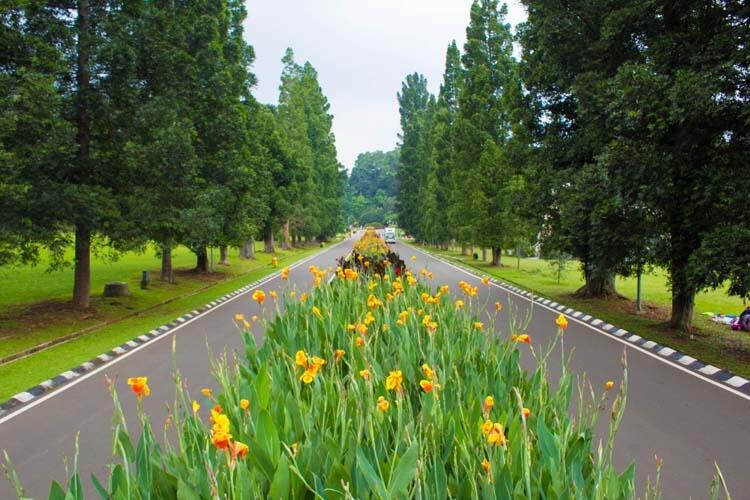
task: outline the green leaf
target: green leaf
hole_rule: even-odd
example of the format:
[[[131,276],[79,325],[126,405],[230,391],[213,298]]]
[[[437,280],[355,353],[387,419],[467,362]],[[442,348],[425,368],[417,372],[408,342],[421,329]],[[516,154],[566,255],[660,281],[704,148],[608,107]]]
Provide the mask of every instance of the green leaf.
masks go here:
[[[284,499],[289,497],[290,478],[289,463],[286,455],[282,455],[272,481],[268,495],[268,498],[277,499]]]
[[[270,378],[267,371],[266,366],[262,366],[255,377],[254,386],[258,399],[258,404],[262,410],[268,410],[271,392],[270,385]]]
[[[200,496],[195,491],[195,490],[181,479],[178,480],[177,495],[177,500],[201,500]]]
[[[50,500],[65,500],[66,496],[66,493],[57,481],[53,481],[50,488],[50,492],[48,498]]]
[[[391,496],[398,495],[405,493],[416,472],[416,466],[419,453],[419,447],[417,442],[415,441],[400,459],[390,479],[388,491]]]
[[[356,452],[357,460],[357,465],[369,487],[375,493],[381,498],[386,498],[387,494],[381,480],[366,457],[362,449],[358,447]]]
[[[109,500],[110,497],[105,488],[101,484],[100,482],[94,474],[92,474],[91,477],[92,484],[102,500]]]
[[[272,462],[274,470],[278,461],[280,453],[280,443],[277,430],[272,417],[267,411],[263,410],[260,414],[256,426],[256,437],[259,443],[265,450]]]
[[[124,448],[125,457],[123,457],[128,463],[132,463],[135,458],[135,454],[134,449],[129,436],[123,428],[119,428],[117,434],[117,442],[121,444],[123,450]]]

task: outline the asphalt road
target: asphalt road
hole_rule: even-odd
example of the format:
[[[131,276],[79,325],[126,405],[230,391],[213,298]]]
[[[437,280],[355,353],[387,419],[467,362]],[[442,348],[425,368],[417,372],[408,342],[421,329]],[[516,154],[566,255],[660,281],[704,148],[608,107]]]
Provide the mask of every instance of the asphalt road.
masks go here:
[[[64,456],[72,456],[75,433],[80,431],[80,471],[88,490],[92,491],[88,477],[93,473],[103,478],[106,464],[111,461],[111,425],[112,403],[105,384],[105,374],[116,380],[123,400],[128,401],[126,378],[133,376],[148,376],[152,392],[151,397],[144,400],[144,410],[151,415],[155,428],[167,417],[165,406],[173,399],[171,337],[176,336],[176,363],[191,391],[196,394],[202,386],[213,386],[208,352],[242,351],[242,342],[232,319],[235,313],[271,316],[271,307],[259,308],[250,298],[252,290],[184,324],[178,329],[23,407],[0,420],[0,448],[8,451],[30,497],[46,498],[51,480],[65,480]],[[716,460],[735,498],[750,498],[750,477],[747,460],[750,455],[750,401],[651,356],[628,345],[629,379],[628,407],[617,440],[616,465],[620,469],[635,461],[639,484],[655,473],[654,455],[663,459],[662,484],[665,498],[707,498]],[[572,319],[565,335],[565,351],[573,351],[571,368],[601,387],[606,380],[619,380],[623,374],[620,366],[623,344]],[[394,248],[410,266],[416,269],[427,267],[434,275],[434,283],[454,286],[460,279],[479,286],[479,279],[434,259],[418,249],[399,243]],[[300,289],[308,288],[312,282],[306,266],[328,267],[351,249],[351,241],[345,241],[298,265],[290,274],[290,283]],[[547,344],[555,334],[554,320],[558,313],[536,303],[529,331],[535,344]],[[507,311],[509,301],[522,311],[529,306],[527,299],[515,296],[501,288],[480,286],[481,303],[504,302]],[[263,290],[280,289],[286,285],[277,277],[260,286]],[[0,499],[15,498],[9,483],[1,481]],[[130,428],[136,428],[134,405],[124,404]],[[552,356],[552,374],[559,372],[558,356]],[[522,362],[529,367],[531,361],[526,353]]]

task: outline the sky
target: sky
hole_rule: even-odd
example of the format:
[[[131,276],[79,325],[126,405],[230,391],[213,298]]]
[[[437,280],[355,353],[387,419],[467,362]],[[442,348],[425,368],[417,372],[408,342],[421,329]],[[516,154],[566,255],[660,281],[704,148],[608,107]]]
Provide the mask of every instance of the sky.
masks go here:
[[[350,170],[358,154],[368,151],[389,150],[395,147],[400,129],[397,96],[406,75],[415,72],[425,74],[431,92],[437,94],[442,77],[446,47],[454,38],[462,49],[472,0],[246,0],[248,18],[245,24],[245,38],[255,48],[256,58],[253,70],[259,81],[254,93],[261,102],[276,104],[282,67],[281,59],[287,47],[293,47],[296,61],[301,64],[308,61],[317,69],[321,86],[330,103],[339,161]],[[525,13],[518,0],[509,0],[507,21],[514,25],[525,20]]]

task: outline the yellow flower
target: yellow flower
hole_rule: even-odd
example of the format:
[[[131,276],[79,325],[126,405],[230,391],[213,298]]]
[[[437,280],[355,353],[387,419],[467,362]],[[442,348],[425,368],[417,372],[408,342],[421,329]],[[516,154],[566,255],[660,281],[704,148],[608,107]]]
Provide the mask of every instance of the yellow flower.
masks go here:
[[[485,399],[483,404],[483,408],[485,412],[489,412],[494,406],[494,398],[492,395],[488,395]]]
[[[383,324],[381,328],[381,331],[385,333],[386,332],[388,332],[390,328],[388,324]]]
[[[245,321],[244,315],[242,314],[235,314],[234,318],[236,322],[241,322]]]
[[[348,324],[347,326],[347,330],[350,331],[354,331],[355,329],[355,325],[353,324]]]
[[[368,298],[367,300],[367,304],[369,308],[376,308],[380,306],[382,306],[382,302],[378,298],[371,294]]]
[[[321,312],[319,308],[315,306],[312,307],[312,312],[317,318],[322,319],[323,319],[322,313]]]
[[[377,288],[377,283],[373,282],[369,282],[371,283],[368,283],[368,290],[372,291],[373,290],[376,288]]]
[[[433,381],[422,379],[424,380],[420,380],[420,386],[425,393],[429,393],[435,388],[437,388],[437,385],[432,382]]]
[[[568,322],[566,317],[562,314],[560,314],[556,320],[555,322],[558,327],[562,330],[565,330],[568,326]]]
[[[482,424],[481,428],[483,433],[487,435],[491,432],[492,429],[494,424],[491,420],[487,420]]]
[[[271,264],[273,267],[277,267],[278,263],[278,259],[277,257],[273,257],[271,260]]]
[[[270,297],[275,300],[276,298],[277,300],[277,292],[272,290],[272,291],[269,292]]]
[[[368,326],[374,322],[375,321],[375,317],[373,316],[371,312],[368,311],[366,314],[364,321],[364,325]]]
[[[300,379],[303,383],[308,384],[312,383],[315,377],[316,373],[315,371],[308,369],[300,376]]]
[[[334,352],[334,359],[337,361],[341,360],[345,355],[346,353],[344,350],[340,349],[336,349]]]
[[[311,365],[314,366],[320,367],[325,364],[327,364],[325,360],[317,356],[313,356],[311,359]]]
[[[251,324],[246,320],[244,320],[243,323],[243,325],[245,329],[249,329],[251,328]]]
[[[305,368],[308,366],[308,358],[305,352],[301,350],[298,350],[295,355],[295,361],[296,365]]]
[[[368,331],[367,325],[360,323],[359,322],[356,326],[356,331],[361,335],[366,335]]]
[[[228,449],[231,441],[232,435],[227,432],[221,430],[212,432],[212,442],[217,449]]]
[[[212,397],[212,390],[209,388],[203,388],[202,387],[201,392],[204,396],[209,398]]]
[[[513,335],[510,340],[520,343],[524,343],[529,344],[531,343],[531,339],[530,335],[526,334],[521,334],[517,335]]]
[[[289,275],[289,271],[290,272],[288,267],[284,267],[286,268],[283,268],[280,274],[281,278],[284,280],[288,280]]]
[[[434,370],[427,364],[426,363],[421,366],[421,368],[423,373],[425,377],[429,379],[433,379],[435,374]]]
[[[298,443],[295,442],[290,445],[290,448],[292,452],[292,456],[295,458],[298,450]]]
[[[495,310],[498,312],[502,310],[502,304],[500,302],[496,302],[495,305]]]
[[[388,401],[382,396],[380,396],[377,401],[377,407],[380,412],[385,412],[389,410],[390,405]]]
[[[610,380],[605,383],[605,390],[609,391],[610,390],[614,387],[614,382]]]
[[[355,343],[357,347],[362,347],[365,345],[365,341],[363,337],[359,336],[355,339]]]
[[[443,294],[448,292],[450,288],[449,285],[445,284],[443,285],[441,285],[440,290],[441,294],[442,292]]]
[[[148,377],[133,377],[126,380],[131,389],[134,394],[136,394],[138,400],[141,400],[144,396],[148,397],[150,394],[150,389],[148,385]]]
[[[481,279],[482,283],[485,285],[489,285],[490,281],[488,277],[487,276],[483,276]]]
[[[252,321],[255,322],[258,320],[258,316],[257,315],[253,315],[251,318]]]
[[[304,302],[303,303],[307,300],[308,296],[307,293],[303,292],[300,296],[299,298],[300,302]]]
[[[522,413],[524,420],[527,420],[531,414],[531,410],[528,408],[524,407],[522,410]]]
[[[458,311],[459,310],[464,308],[464,301],[462,300],[456,300],[455,303],[455,307]]]
[[[194,414],[197,414],[200,409],[200,405],[196,400],[192,401],[192,410]]]
[[[422,322],[423,326],[428,326],[432,320],[430,315],[424,315]]]
[[[481,322],[478,321],[473,323],[473,327],[478,330],[483,331],[484,329],[484,324]]]
[[[240,402],[240,408],[245,411],[247,411],[249,407],[249,401],[246,399],[241,399]]]
[[[262,305],[265,300],[266,296],[264,292],[261,290],[256,290],[252,295],[252,299]]]
[[[386,380],[386,388],[389,390],[395,390],[400,391],[402,388],[403,376],[401,370],[395,370],[391,371]]]
[[[412,261],[416,261],[417,259],[417,257],[413,255],[412,254],[411,259]]]
[[[481,464],[481,466],[485,473],[489,473],[491,466],[491,465],[488,459],[484,458]]]
[[[359,374],[363,379],[368,380],[371,378],[371,373],[368,369],[364,369],[359,371]]]
[[[487,436],[487,441],[490,445],[501,446],[506,444],[507,440],[505,436],[503,426],[499,423],[494,423],[493,427]]]

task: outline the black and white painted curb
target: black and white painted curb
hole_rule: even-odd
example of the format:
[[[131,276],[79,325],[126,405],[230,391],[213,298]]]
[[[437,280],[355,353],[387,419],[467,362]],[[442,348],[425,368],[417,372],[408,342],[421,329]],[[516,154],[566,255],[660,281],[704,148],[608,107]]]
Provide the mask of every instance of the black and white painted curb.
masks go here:
[[[107,363],[138,347],[166,334],[187,321],[264,284],[276,278],[281,274],[279,270],[212,301],[201,307],[183,315],[171,322],[154,329],[135,338],[70,370],[69,370],[15,395],[0,405],[0,418],[23,405]],[[288,267],[291,269],[298,267],[318,256],[323,252],[318,252]],[[337,247],[337,243],[324,251]]]
[[[653,341],[647,340],[638,335],[604,321],[593,316],[566,306],[513,285],[488,276],[490,282],[501,288],[523,297],[534,303],[541,304],[562,314],[586,324],[603,334],[619,338],[643,349],[654,353],[664,360],[694,372],[701,376],[747,395],[750,395],[750,381],[725,370],[704,362],[681,352]],[[432,253],[427,253],[433,258],[447,264],[461,269],[481,280],[481,278],[476,269],[454,261],[449,261]]]

